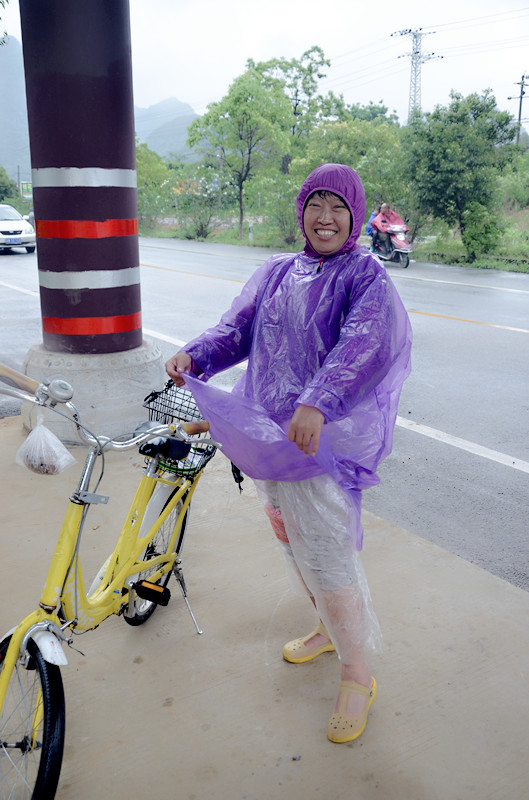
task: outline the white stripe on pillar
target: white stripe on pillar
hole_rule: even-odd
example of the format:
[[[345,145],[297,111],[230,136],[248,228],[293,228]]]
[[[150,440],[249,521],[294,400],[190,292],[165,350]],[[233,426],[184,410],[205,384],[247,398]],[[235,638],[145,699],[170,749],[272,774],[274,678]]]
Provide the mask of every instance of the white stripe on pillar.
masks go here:
[[[140,267],[115,270],[84,270],[80,272],[59,272],[39,270],[39,286],[49,289],[63,290],[98,289],[115,288],[140,284]]]
[[[82,168],[70,167],[50,168],[32,169],[33,188],[85,187],[103,187],[136,188],[137,184],[136,171],[125,169],[107,169],[95,167]]]

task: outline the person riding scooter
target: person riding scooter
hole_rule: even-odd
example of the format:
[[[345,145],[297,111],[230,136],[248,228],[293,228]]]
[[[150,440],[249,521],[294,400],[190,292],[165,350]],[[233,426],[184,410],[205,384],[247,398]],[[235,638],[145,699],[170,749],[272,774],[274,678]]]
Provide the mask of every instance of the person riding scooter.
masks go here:
[[[388,227],[397,225],[404,226],[406,233],[409,229],[400,216],[396,212],[392,210],[389,204],[383,203],[381,206],[380,213],[370,222],[374,230],[373,239],[373,250],[376,251],[377,243],[383,248],[385,255],[389,256],[392,250],[391,237],[388,231]]]
[[[376,234],[371,224],[374,218],[380,214],[381,209],[380,205],[376,204],[373,209],[366,225],[365,231],[366,235],[372,237]],[[374,245],[372,241],[370,249],[374,253]]]

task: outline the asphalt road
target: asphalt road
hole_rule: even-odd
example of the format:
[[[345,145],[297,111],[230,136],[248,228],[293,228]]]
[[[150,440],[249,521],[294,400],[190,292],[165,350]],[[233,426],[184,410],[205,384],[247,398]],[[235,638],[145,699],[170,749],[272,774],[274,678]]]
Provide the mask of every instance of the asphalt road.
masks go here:
[[[529,591],[528,537],[529,417],[529,275],[412,263],[408,270],[390,267],[390,273],[410,315],[414,332],[413,371],[403,389],[393,451],[380,468],[381,485],[364,492],[364,508],[436,544]],[[216,322],[246,280],[270,252],[257,248],[241,248],[205,243],[144,239],[140,240],[143,320],[145,334],[155,337],[167,358],[184,342]],[[0,252],[0,296],[3,311],[0,360],[19,369],[29,347],[41,340],[36,256]],[[221,380],[232,382],[239,374],[233,370]],[[9,413],[2,399],[3,414]]]

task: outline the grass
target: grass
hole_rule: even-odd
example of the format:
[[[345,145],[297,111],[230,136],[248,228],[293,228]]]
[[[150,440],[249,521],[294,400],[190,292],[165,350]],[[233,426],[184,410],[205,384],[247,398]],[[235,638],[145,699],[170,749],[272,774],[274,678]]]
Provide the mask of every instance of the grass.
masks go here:
[[[494,253],[484,254],[472,262],[468,261],[465,249],[459,236],[447,229],[436,231],[424,240],[415,242],[413,256],[416,261],[442,264],[468,266],[478,269],[484,269],[525,273],[529,273],[529,225],[526,212],[513,213],[506,217],[503,236]],[[288,245],[283,241],[279,230],[266,223],[254,222],[250,234],[248,222],[244,223],[243,238],[239,240],[238,225],[231,219],[227,219],[217,226],[207,237],[207,241],[225,244],[249,246],[268,248],[278,252],[296,252],[302,249],[304,243],[301,234],[295,244]],[[183,239],[190,238],[176,225],[165,224],[154,226],[140,226],[140,235],[159,238],[172,238]],[[360,242],[365,244],[365,237],[361,237]]]
[[[427,237],[427,241],[417,242],[414,249],[414,256],[416,260],[434,263],[469,266],[478,269],[489,269],[514,272],[529,273],[529,226],[527,222],[527,213],[517,213],[513,212],[506,215],[502,223],[502,234],[496,243],[493,252],[482,254],[472,262],[468,260],[464,246],[459,235],[445,227],[437,231],[435,236]]]
[[[239,240],[238,225],[234,224],[224,223],[213,229],[207,238],[201,241],[217,242],[224,244],[259,247],[272,249],[276,252],[296,252],[303,248],[303,241],[301,234],[295,245],[288,245],[282,240],[279,232],[262,223],[254,223],[251,236],[248,223],[244,223],[243,238]],[[161,224],[155,226],[140,224],[138,233],[142,236],[160,238],[171,238],[183,240],[189,238],[186,234],[184,229],[177,225]]]

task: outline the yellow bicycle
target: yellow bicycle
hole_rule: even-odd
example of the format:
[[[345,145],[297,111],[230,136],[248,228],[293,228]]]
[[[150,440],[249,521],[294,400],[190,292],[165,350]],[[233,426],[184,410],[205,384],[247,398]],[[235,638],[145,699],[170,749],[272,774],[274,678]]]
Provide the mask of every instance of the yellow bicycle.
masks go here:
[[[91,630],[112,614],[122,615],[129,625],[142,625],[160,605],[167,605],[171,594],[167,586],[171,573],[175,575],[196,628],[202,634],[188,600],[181,561],[181,554],[192,497],[205,465],[220,445],[205,436],[209,424],[203,421],[189,391],[176,388],[170,380],[160,392],[152,392],[144,403],[150,418],[128,438],[111,439],[95,435],[85,427],[72,401],[73,388],[63,380],[39,383],[1,364],[0,377],[9,379],[10,384],[0,383],[0,392],[46,407],[70,419],[88,450],[79,482],[69,501],[38,609],[28,615],[0,640],[0,798],[51,799],[55,796],[62,762],[65,728],[65,703],[60,667],[68,662],[62,645],[74,643],[74,635]],[[98,492],[99,481],[91,487],[95,466],[108,450],[122,451],[137,447],[145,457],[145,467],[115,546],[86,591],[80,558],[80,540],[90,505],[107,502],[108,498]]]

